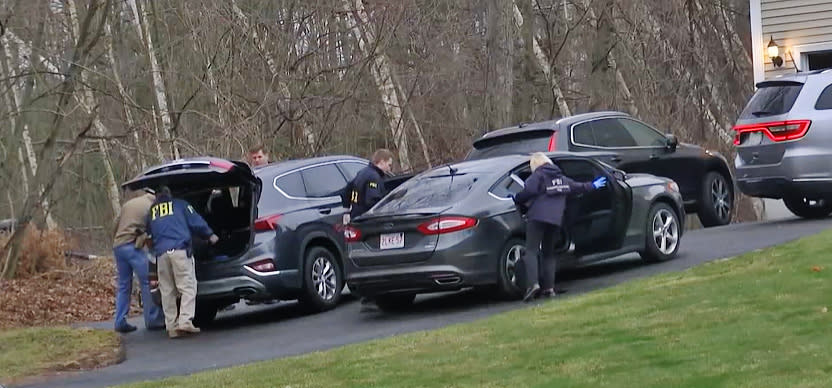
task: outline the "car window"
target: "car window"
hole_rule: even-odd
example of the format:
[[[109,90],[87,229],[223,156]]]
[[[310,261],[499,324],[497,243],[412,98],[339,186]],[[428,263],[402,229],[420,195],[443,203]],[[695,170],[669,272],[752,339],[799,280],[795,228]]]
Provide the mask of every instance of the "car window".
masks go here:
[[[522,182],[523,180],[516,175],[512,174],[505,177],[499,181],[492,188],[490,192],[495,195],[502,198],[507,198],[511,195],[516,194],[522,191],[523,187],[518,181]]]
[[[556,160],[555,162],[565,175],[579,182],[588,182],[592,181],[603,173],[601,169],[589,161],[577,159],[567,159],[565,160]]]
[[[474,173],[458,173],[453,175],[445,174],[424,175],[412,178],[395,189],[378,203],[370,212],[377,214],[387,214],[412,209],[430,208],[444,206],[449,206],[463,199],[470,193],[482,176]]]
[[[279,178],[275,181],[275,185],[288,195],[295,197],[306,197],[307,195],[305,186],[301,177],[300,173],[295,172],[283,176]]]
[[[751,98],[741,114],[739,119],[752,119],[762,117],[784,114],[790,111],[803,86],[802,84],[784,83],[774,83],[772,84],[762,85],[754,94]]]
[[[822,92],[815,105],[815,110],[825,110],[832,109],[832,85],[828,85]]]
[[[263,215],[272,214],[290,205],[291,200],[287,198],[276,189],[272,183],[274,180],[274,174],[256,174],[264,183],[269,182],[263,185],[258,203],[258,214]],[[301,194],[305,196],[305,190],[300,179],[298,174],[290,174],[298,177],[296,181],[300,183]],[[291,186],[286,183],[291,183],[292,178],[282,179],[277,181],[283,183],[286,188]]]
[[[622,126],[627,130],[637,146],[646,147],[651,147],[664,146],[667,142],[665,136],[648,126],[637,121],[626,119],[618,119]]]
[[[348,162],[339,163],[341,169],[345,176],[347,181],[351,181],[357,175],[359,171],[368,166],[368,163]]]
[[[594,137],[591,123],[587,122],[576,125],[573,129],[573,141],[575,144],[584,145],[595,146],[597,145]]]
[[[595,139],[595,143],[597,146],[613,148],[618,147],[631,147],[636,146],[636,142],[625,127],[616,119],[602,119],[600,120],[592,121],[593,133]]]
[[[342,174],[338,169],[335,164],[327,164],[302,170],[301,173],[306,188],[307,196],[315,198],[335,196],[341,190],[345,188],[347,182]]]

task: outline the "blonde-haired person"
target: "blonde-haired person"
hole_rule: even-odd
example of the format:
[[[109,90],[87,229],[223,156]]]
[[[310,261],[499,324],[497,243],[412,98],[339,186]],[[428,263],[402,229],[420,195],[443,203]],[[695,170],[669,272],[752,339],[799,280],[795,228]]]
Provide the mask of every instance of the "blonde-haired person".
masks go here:
[[[554,286],[556,266],[555,246],[561,225],[568,195],[599,189],[606,186],[606,177],[598,177],[593,182],[579,183],[564,175],[560,169],[544,154],[539,152],[531,155],[530,164],[532,174],[526,179],[524,189],[511,198],[523,209],[527,209],[526,250],[523,260],[525,265],[527,286],[522,301],[527,302],[537,296],[542,284],[544,296],[549,297],[555,296]],[[538,257],[541,247],[543,252],[542,270],[538,271]]]

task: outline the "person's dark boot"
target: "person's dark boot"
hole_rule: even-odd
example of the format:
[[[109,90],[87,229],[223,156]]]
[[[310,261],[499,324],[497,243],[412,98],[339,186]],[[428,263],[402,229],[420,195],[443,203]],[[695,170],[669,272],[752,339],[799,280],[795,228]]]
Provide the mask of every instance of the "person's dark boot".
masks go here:
[[[121,333],[128,333],[137,330],[137,327],[128,323],[126,323],[115,328],[115,331]]]
[[[539,284],[535,283],[534,285],[528,288],[527,289],[523,299],[523,302],[528,302],[532,300],[536,295],[540,289],[540,288]]]

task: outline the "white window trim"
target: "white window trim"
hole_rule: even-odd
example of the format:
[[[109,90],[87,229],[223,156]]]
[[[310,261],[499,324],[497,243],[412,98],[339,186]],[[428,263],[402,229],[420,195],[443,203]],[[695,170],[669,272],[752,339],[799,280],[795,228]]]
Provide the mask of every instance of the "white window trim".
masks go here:
[[[798,61],[798,66],[801,71],[808,71],[809,66],[808,55],[817,52],[832,51],[832,41],[825,42],[801,45],[795,45],[792,49],[795,60]]]
[[[757,83],[764,81],[765,75],[764,38],[762,32],[761,0],[750,0],[750,22],[752,42],[752,49],[753,55],[752,59],[755,90]]]

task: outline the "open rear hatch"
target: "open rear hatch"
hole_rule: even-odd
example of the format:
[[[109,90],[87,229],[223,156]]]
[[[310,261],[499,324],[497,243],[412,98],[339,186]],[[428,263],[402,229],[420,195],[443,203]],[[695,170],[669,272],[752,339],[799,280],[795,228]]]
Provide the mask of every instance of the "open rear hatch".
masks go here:
[[[249,249],[253,241],[254,235],[253,225],[257,215],[257,203],[259,199],[262,183],[245,163],[216,158],[203,157],[195,158],[181,159],[150,168],[121,186],[133,190],[140,190],[144,188],[157,189],[162,186],[168,186],[175,197],[188,201],[191,205],[206,221],[220,238],[216,246],[211,246],[196,237],[193,242],[194,256],[197,261],[204,262],[222,261],[238,257]]]

